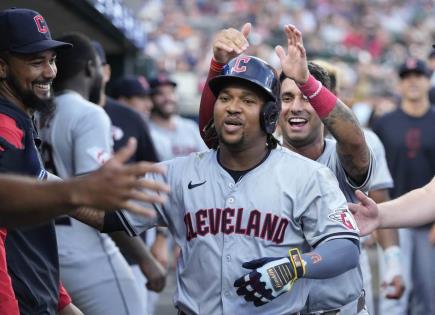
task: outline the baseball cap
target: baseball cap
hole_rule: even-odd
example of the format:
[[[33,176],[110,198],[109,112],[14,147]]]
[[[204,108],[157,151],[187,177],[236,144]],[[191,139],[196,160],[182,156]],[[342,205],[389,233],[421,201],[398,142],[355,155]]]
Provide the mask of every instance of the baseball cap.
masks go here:
[[[115,81],[112,87],[112,95],[114,98],[125,97],[129,98],[135,96],[145,96],[150,94],[150,88],[149,84],[145,78],[146,77],[140,76],[128,75],[121,78]]]
[[[107,64],[107,61],[105,51],[103,47],[100,42],[93,40],[92,43],[93,46],[101,61],[102,66],[103,65]]]
[[[408,57],[405,61],[399,68],[399,75],[402,79],[406,74],[411,73],[419,73],[425,75],[429,77],[430,76],[430,72],[426,65],[426,63],[422,60],[412,57]]]
[[[174,87],[178,86],[177,85],[177,83],[170,78],[168,74],[164,73],[159,73],[159,74],[151,79],[150,78],[150,83],[151,89],[153,89],[159,86],[166,85],[171,85]]]
[[[0,11],[0,51],[9,51],[15,53],[29,54],[36,53],[51,49],[71,47],[72,45],[68,43],[54,40],[52,38],[47,24],[42,15],[35,11],[29,9],[15,8],[12,8]]]

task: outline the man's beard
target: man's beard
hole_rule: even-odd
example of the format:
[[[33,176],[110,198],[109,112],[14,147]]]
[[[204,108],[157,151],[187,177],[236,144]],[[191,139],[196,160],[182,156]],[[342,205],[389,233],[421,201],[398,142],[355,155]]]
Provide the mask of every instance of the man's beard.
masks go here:
[[[33,111],[37,111],[43,115],[49,115],[55,111],[55,105],[53,97],[53,93],[52,89],[48,98],[43,99],[39,97],[31,90],[24,90],[20,85],[18,81],[14,75],[10,75],[6,78],[6,82],[10,87],[16,94],[16,95],[23,103],[27,108]]]
[[[173,115],[173,113],[168,112],[161,109],[159,106],[153,105],[151,111],[153,114],[158,116],[166,120],[172,117]]]

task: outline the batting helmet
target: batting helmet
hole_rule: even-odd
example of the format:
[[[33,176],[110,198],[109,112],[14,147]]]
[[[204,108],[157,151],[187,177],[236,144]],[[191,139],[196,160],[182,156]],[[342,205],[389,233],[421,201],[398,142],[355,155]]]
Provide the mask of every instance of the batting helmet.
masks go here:
[[[241,55],[229,61],[222,70],[222,74],[211,79],[208,83],[213,94],[217,97],[221,89],[232,82],[243,81],[247,82],[252,85],[259,88],[267,95],[268,99],[262,108],[260,115],[260,123],[263,130],[268,134],[272,134],[275,130],[281,109],[280,94],[280,84],[277,73],[273,67],[261,59],[253,56]]]

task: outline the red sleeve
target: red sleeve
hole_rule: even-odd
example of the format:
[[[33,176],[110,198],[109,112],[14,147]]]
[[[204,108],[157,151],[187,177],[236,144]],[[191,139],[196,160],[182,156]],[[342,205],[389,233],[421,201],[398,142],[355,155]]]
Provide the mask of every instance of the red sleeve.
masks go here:
[[[72,301],[71,298],[61,282],[60,281],[59,288],[59,295],[58,306],[57,310],[60,311],[70,304],[71,304]]]
[[[0,114],[0,137],[4,138],[9,143],[17,148],[23,149],[24,147],[22,143],[24,132],[16,125],[16,121],[11,117],[4,114]],[[0,151],[4,151],[4,150],[0,145]]]
[[[0,231],[0,314],[19,315],[19,311],[18,302],[15,297],[10,277],[7,270],[6,256],[4,244],[7,232],[5,228],[1,228]]]
[[[201,136],[204,141],[209,148],[216,147],[215,139],[207,139],[205,132],[205,127],[209,124],[213,117],[213,113],[214,105],[216,98],[208,86],[208,82],[214,77],[220,74],[222,69],[224,65],[219,63],[212,59],[207,79],[202,93],[199,112],[199,127]]]

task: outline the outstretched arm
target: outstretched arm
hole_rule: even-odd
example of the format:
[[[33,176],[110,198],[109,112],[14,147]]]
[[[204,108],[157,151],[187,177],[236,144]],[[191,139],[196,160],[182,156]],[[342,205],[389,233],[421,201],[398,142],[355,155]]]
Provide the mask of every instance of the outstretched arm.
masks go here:
[[[220,74],[223,66],[233,58],[244,52],[249,46],[247,39],[251,29],[251,23],[245,23],[240,31],[233,28],[230,28],[222,30],[215,36],[213,43],[213,59],[212,59],[208,75],[201,98],[199,114],[199,127],[201,136],[208,147],[211,148],[217,146],[217,140],[213,132],[213,111],[216,98],[211,91],[207,83],[214,77]]]
[[[359,123],[351,110],[338,98],[318,81],[309,73],[306,52],[303,44],[301,32],[292,25],[286,25],[284,29],[287,36],[287,53],[282,46],[277,46],[275,50],[281,62],[283,73],[288,77],[297,83],[302,93],[306,96],[326,127],[337,141],[337,152],[341,162],[346,172],[357,185],[361,184],[365,181],[370,164],[370,153],[364,137],[364,135]]]
[[[435,221],[435,177],[428,184],[421,188],[413,190],[398,198],[376,205],[375,202],[360,191],[355,192],[361,204],[349,204],[349,209],[352,211],[360,229],[362,235],[366,235],[378,228],[392,228],[415,227],[422,225],[431,223]]]
[[[147,209],[131,201],[134,200],[157,203],[165,202],[165,197],[161,195],[151,195],[142,191],[143,188],[161,192],[168,192],[167,184],[150,181],[146,181],[142,179],[145,173],[150,172],[162,173],[164,171],[160,166],[143,162],[126,165],[122,164],[134,153],[136,146],[134,141],[130,141],[126,147],[122,149],[110,160],[98,170],[89,174],[64,181],[51,181],[41,182],[31,178],[12,175],[1,175],[0,183],[0,225],[8,227],[26,224],[34,224],[45,221],[59,215],[69,213],[80,206],[91,207],[108,211],[123,208],[143,215],[154,216],[154,210]],[[100,218],[102,212],[94,210],[83,210],[83,215],[87,214],[94,218]]]

